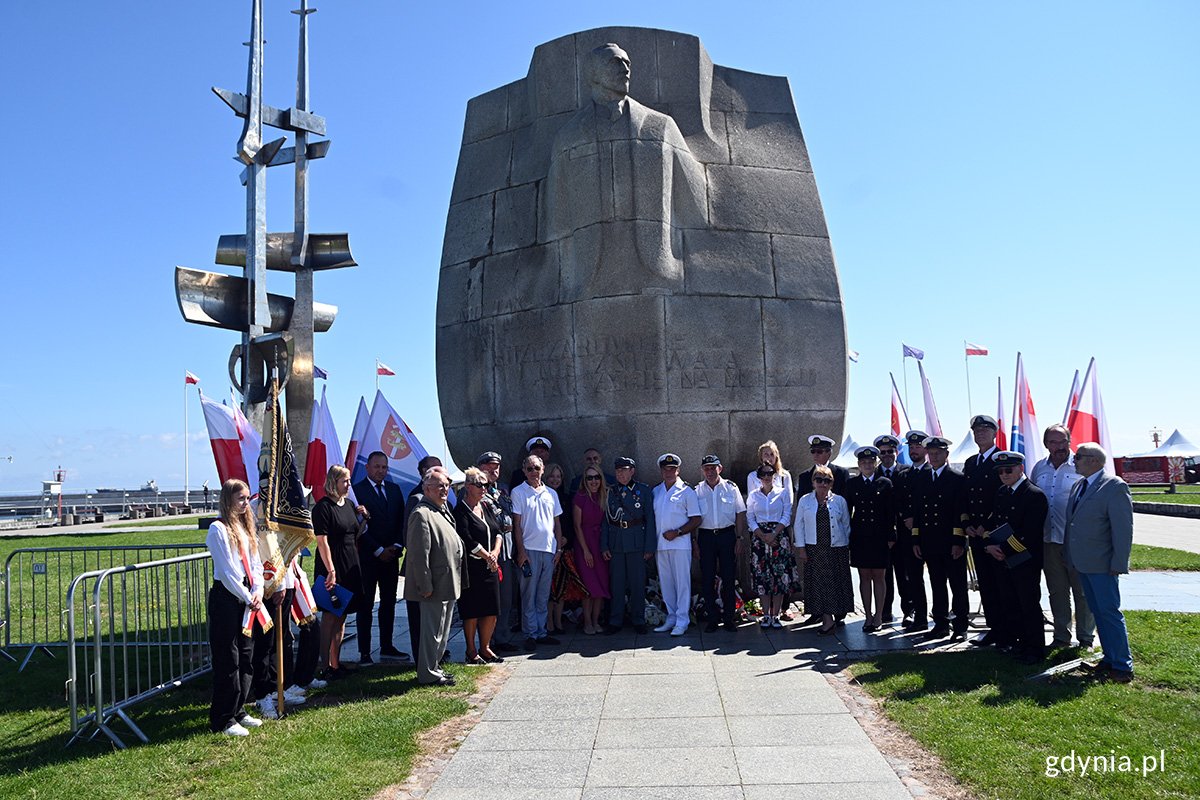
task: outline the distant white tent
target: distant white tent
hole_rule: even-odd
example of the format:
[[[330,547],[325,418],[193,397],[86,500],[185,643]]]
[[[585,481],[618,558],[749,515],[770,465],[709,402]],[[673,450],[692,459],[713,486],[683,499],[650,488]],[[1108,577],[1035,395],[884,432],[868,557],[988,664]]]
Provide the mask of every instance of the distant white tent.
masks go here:
[[[955,447],[948,459],[949,463],[956,468],[961,468],[969,458],[977,454],[979,450],[974,440],[972,432],[968,430]]]
[[[857,459],[854,454],[857,449],[861,446],[853,440],[851,436],[847,434],[844,440],[839,453],[832,463],[845,468],[857,468]]]
[[[1126,457],[1131,458],[1161,457],[1176,458],[1185,458],[1200,455],[1200,448],[1184,437],[1177,428],[1159,447],[1151,451]]]

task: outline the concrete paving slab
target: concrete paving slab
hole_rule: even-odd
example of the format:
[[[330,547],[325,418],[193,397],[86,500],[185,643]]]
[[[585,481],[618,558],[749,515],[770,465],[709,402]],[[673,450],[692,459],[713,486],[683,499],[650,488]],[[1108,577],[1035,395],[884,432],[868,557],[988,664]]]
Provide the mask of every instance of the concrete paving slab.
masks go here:
[[[580,800],[583,790],[577,787],[564,788],[500,787],[492,785],[490,781],[484,781],[485,786],[467,787],[435,787],[425,796],[426,800]]]
[[[603,786],[622,787],[665,786],[734,786],[740,783],[732,747],[647,747],[643,745],[635,748],[594,750],[587,773],[587,788]]]
[[[600,720],[599,729],[595,736],[595,749],[620,749],[639,744],[658,746],[666,744],[679,747],[728,747],[732,745],[729,728],[723,715],[708,717],[629,719],[604,718]]]
[[[682,654],[663,655],[655,653],[644,653],[633,657],[615,659],[612,671],[612,675],[640,675],[663,674],[677,675],[693,673],[712,674],[714,660],[703,654],[688,655]]]
[[[486,720],[479,722],[466,738],[460,747],[463,751],[550,750],[589,750],[596,745],[598,720],[567,719],[563,720]]]
[[[435,789],[454,787],[473,788],[485,787],[528,788],[534,789],[583,787],[589,768],[589,751],[470,751],[458,750],[436,782]]]
[[[832,798],[854,798],[854,800],[912,800],[913,796],[899,781],[873,783],[851,782],[833,784],[827,783],[818,783],[791,785],[756,785],[743,787],[745,800],[828,800]]]
[[[858,745],[869,744],[869,738],[855,719],[847,713],[749,716],[728,718],[728,729],[733,745],[737,747],[748,747],[774,745],[794,746],[847,744]]]
[[[508,695],[502,690],[489,704],[482,717],[485,720],[559,720],[570,719],[579,720],[598,719],[604,704],[604,695],[577,696],[573,695],[561,696]]]
[[[722,715],[722,701],[715,688],[698,688],[681,685],[677,691],[649,691],[639,687],[622,691],[611,687],[603,705],[602,719],[625,719],[706,717]],[[647,678],[656,676],[614,676],[614,680],[618,677]]]
[[[824,690],[764,692],[756,688],[748,688],[744,686],[730,687],[722,686],[720,691],[726,717],[796,714],[825,714],[846,712],[845,705],[832,689],[826,686]]]
[[[867,783],[897,781],[897,776],[877,749],[868,740],[859,745],[771,746],[733,747],[743,785],[859,782]]]
[[[679,786],[675,787],[645,787],[629,788],[607,787],[585,788],[581,800],[745,800],[742,788],[737,786],[714,786],[696,787]]]
[[[603,675],[610,675],[617,659],[612,653],[588,657],[573,653],[563,653],[553,658],[507,658],[505,663],[521,663],[521,675],[525,677]]]
[[[526,676],[522,670],[510,677],[505,687],[507,693],[520,696],[564,696],[570,694],[577,696],[598,694],[602,695],[608,690],[610,677],[606,675],[554,675]]]

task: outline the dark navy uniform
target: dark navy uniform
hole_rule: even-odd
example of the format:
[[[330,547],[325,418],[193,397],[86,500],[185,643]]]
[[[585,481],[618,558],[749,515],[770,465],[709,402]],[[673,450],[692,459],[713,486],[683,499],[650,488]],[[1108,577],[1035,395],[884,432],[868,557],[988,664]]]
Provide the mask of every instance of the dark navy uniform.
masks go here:
[[[618,627],[623,624],[627,593],[629,597],[631,619],[635,625],[645,625],[646,554],[653,555],[657,550],[657,536],[651,488],[643,483],[632,480],[628,486],[616,485],[608,491],[608,507],[602,527],[600,547],[601,552],[611,552],[610,573],[611,602],[609,624]]]
[[[1049,509],[1045,493],[1025,477],[1013,490],[1003,486],[998,489],[989,528],[994,529],[1007,522],[1014,534],[999,545],[1007,557],[1027,552],[1031,557],[1017,566],[1007,567],[1005,562],[996,561],[989,553],[983,556],[996,565],[996,631],[999,645],[1014,645],[1017,655],[1029,661],[1040,661],[1044,656],[1045,636],[1040,597],[1044,524]]]
[[[896,516],[896,544],[891,550],[890,557],[885,576],[885,600],[883,608],[883,618],[885,622],[893,619],[892,610],[895,597],[899,593],[901,617],[906,616],[913,611],[913,601],[907,580],[908,561],[912,559],[911,540],[911,533],[903,523],[903,473],[910,469],[906,466],[898,463],[889,468],[879,465],[876,471],[876,476],[889,478],[893,485],[893,505]]]
[[[1002,485],[991,463],[991,456],[997,451],[994,446],[987,451],[971,456],[964,465],[963,471],[967,485],[966,506],[967,517],[963,527],[982,526],[989,531],[996,526],[990,524],[998,490]],[[994,633],[998,623],[995,611],[998,602],[997,591],[998,571],[1004,568],[985,552],[986,538],[969,536],[970,547],[977,577],[979,591],[987,626]]]
[[[902,609],[907,617],[911,613],[912,619],[908,629],[924,630],[928,624],[928,600],[925,587],[924,573],[925,561],[914,554],[913,547],[915,541],[910,530],[903,520],[912,518],[916,525],[916,493],[918,476],[930,469],[926,462],[915,466],[897,466],[893,468],[893,482],[895,487],[897,511],[899,519],[897,530],[897,545],[893,551],[904,551],[903,555],[896,558],[897,583],[900,587]],[[904,606],[906,591],[908,606]],[[903,570],[898,566],[903,562]]]
[[[921,556],[929,570],[932,599],[933,635],[947,635],[952,621],[948,613],[953,610],[953,628],[956,634],[964,634],[967,629],[969,606],[965,555],[953,559],[952,548],[956,545],[966,548],[967,544],[962,526],[966,517],[966,480],[962,473],[946,465],[935,479],[933,469],[919,470],[910,484],[910,500],[914,521],[912,532],[914,544],[920,546]],[[951,608],[948,586],[953,599]]]
[[[848,479],[844,496],[851,514],[850,551],[850,563],[852,567],[867,569],[886,569],[890,559],[890,548],[896,541],[896,513],[893,484],[887,477],[879,477],[877,471],[870,480],[861,475]]]

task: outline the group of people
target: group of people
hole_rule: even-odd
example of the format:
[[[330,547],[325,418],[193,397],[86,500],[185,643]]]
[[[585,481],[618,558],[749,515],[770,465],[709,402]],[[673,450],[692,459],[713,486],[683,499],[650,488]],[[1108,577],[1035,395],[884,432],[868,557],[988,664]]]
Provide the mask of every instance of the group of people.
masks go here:
[[[1054,624],[1053,648],[1071,645],[1072,621],[1080,646],[1090,647],[1098,632],[1104,653],[1095,674],[1123,682],[1133,675],[1116,576],[1128,570],[1133,514],[1127,485],[1104,471],[1106,455],[1096,444],[1082,444],[1072,456],[1068,430],[1057,424],[1044,433],[1049,454],[1026,475],[1023,454],[996,449],[996,420],[980,414],[970,421],[978,451],[960,471],[947,464],[951,441],[914,430],[903,437],[911,465],[899,464],[900,439],[886,434],[856,451],[857,475],[831,463],[834,440],[821,434],[808,437],[813,466],[793,476],[773,440],[758,447],[760,466],[745,477],[745,492],[725,477],[718,454],[701,459],[702,480],[693,487],[680,479],[681,457],[665,452],[656,461],[661,481],[653,488],[638,480],[635,459],[618,456],[607,474],[598,449],[587,449],[580,476],[568,486],[563,468],[549,461],[551,442],[534,435],[509,487],[501,482],[502,455],[488,450],[469,468],[452,508],[450,476],[435,456],[419,462],[420,482],[407,496],[388,477],[388,459],[381,451],[369,455],[366,478],[352,487],[347,468],[332,466],[312,515],[317,539],[316,581],[334,598],[338,587],[351,592],[346,608],[325,610],[319,627],[302,625],[297,655],[286,645],[287,702],[303,702],[305,692],[346,674],[340,656],[346,617],[357,614],[359,665],[371,663],[374,600],[379,594],[380,657],[415,661],[420,684],[452,685],[455,678],[443,670],[455,607],[463,623],[467,664],[501,663],[506,653],[558,643],[564,604],[578,602],[583,634],[614,634],[627,625],[648,634],[646,588],[651,563],[657,575],[664,613],[656,632],[685,635],[694,610],[708,632],[740,626],[739,598],[758,597],[763,628],[782,628],[793,600],[802,597],[808,624],[829,636],[854,609],[853,569],[857,571],[866,634],[892,624],[898,596],[902,628],[927,640],[965,638],[968,620],[968,558],[970,551],[988,630],[970,643],[1003,649],[1028,664],[1043,660],[1046,648],[1040,599],[1041,576],[1045,572]],[[273,659],[257,653],[271,648],[262,573],[247,485],[234,479],[222,485],[219,520],[208,530],[215,577],[209,600],[214,676],[212,731],[243,735],[259,722],[243,709],[253,700],[266,717],[275,716]],[[397,649],[392,639],[399,576],[403,576],[412,656]],[[291,604],[294,580],[273,601]],[[693,602],[693,566],[698,567],[698,601]]]

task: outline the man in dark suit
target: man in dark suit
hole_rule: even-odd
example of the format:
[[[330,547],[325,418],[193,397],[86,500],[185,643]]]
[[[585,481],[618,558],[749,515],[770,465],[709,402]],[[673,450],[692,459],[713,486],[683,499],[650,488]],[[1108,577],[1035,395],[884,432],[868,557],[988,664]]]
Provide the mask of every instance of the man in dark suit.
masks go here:
[[[890,549],[889,561],[885,574],[885,595],[882,610],[882,622],[887,623],[894,622],[893,605],[896,594],[900,596],[901,618],[909,618],[913,609],[913,598],[906,580],[908,562],[912,557],[910,530],[903,525],[902,476],[909,468],[896,462],[900,444],[899,439],[890,435],[882,435],[875,438],[873,444],[879,451],[880,463],[875,474],[889,479],[893,486],[893,501],[897,514],[896,524],[897,544]]]
[[[993,453],[991,460],[1001,486],[998,491],[988,526],[993,531],[1007,522],[1013,533],[999,544],[985,541],[983,557],[994,563],[993,631],[997,646],[1011,645],[1011,651],[1022,663],[1037,664],[1045,658],[1045,637],[1040,595],[1044,525],[1048,510],[1048,501],[1044,493],[1024,475],[1024,455],[1011,450]]]
[[[970,640],[973,646],[986,646],[996,644],[1014,644],[1011,642],[1001,642],[997,630],[997,590],[998,572],[1005,567],[986,554],[987,536],[995,526],[990,523],[1001,480],[991,461],[993,454],[997,452],[996,443],[998,430],[996,420],[988,415],[976,415],[971,420],[970,427],[979,452],[966,460],[963,471],[966,481],[967,518],[963,527],[969,541],[977,578],[978,586],[988,632]]]
[[[951,441],[934,435],[924,441],[930,469],[919,471],[914,481],[914,525],[912,529],[915,557],[924,559],[928,569],[931,583],[933,627],[925,636],[926,640],[942,639],[951,634],[952,623],[954,639],[963,639],[968,625],[969,602],[967,593],[966,540],[962,525],[967,517],[966,508],[965,476],[947,464]]]
[[[836,443],[832,438],[822,435],[814,435],[809,437],[810,451],[814,466],[794,477],[795,495],[793,499],[793,509],[797,500],[813,491],[812,481],[813,467],[818,466],[827,466],[834,474],[833,494],[843,495],[846,482],[849,478],[849,472],[844,468],[831,463],[832,450]]]
[[[372,634],[372,608],[377,587],[380,597],[378,620],[381,658],[409,659],[410,655],[397,650],[392,642],[397,596],[399,561],[404,549],[404,518],[405,498],[401,488],[387,479],[389,458],[382,452],[376,451],[369,455],[366,467],[367,477],[353,486],[356,498],[366,509],[367,529],[359,538],[358,549],[363,582],[364,600],[357,614],[357,641],[362,665],[371,664]]]
[[[924,444],[929,435],[922,430],[909,430],[903,438],[912,464],[901,470],[894,482],[897,493],[897,505],[901,519],[898,528],[898,542],[893,551],[904,547],[905,569],[903,575],[897,575],[898,582],[902,579],[908,590],[911,603],[911,613],[906,613],[902,626],[905,631],[925,631],[928,626],[928,603],[924,579],[925,562],[916,556],[913,546],[912,530],[915,520],[916,478],[924,471],[929,469]]]
[[[1068,505],[1064,543],[1070,562],[1080,575],[1088,605],[1093,613],[1104,656],[1096,666],[1096,675],[1103,679],[1126,683],[1133,679],[1133,664],[1125,621],[1120,606],[1118,576],[1129,572],[1133,530],[1133,520],[1130,490],[1123,480],[1105,473],[1106,453],[1096,443],[1084,443],[1077,448],[1074,464],[1080,479],[1072,490]]]

